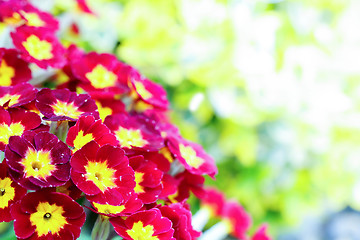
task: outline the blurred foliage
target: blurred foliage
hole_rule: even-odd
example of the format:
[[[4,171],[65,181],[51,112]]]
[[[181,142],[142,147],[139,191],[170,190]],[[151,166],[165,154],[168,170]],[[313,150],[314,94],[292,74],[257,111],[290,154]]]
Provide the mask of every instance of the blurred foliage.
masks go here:
[[[229,197],[238,199],[253,217],[255,224],[265,221],[269,222],[271,233],[275,236],[299,224],[305,216],[321,216],[325,213],[335,211],[347,205],[360,209],[359,149],[360,135],[360,69],[358,65],[360,56],[359,12],[360,2],[356,0],[268,0],[151,0],[90,0],[89,4],[97,16],[80,14],[75,10],[73,0],[55,0],[48,8],[58,14],[62,24],[63,43],[75,42],[88,51],[113,52],[122,60],[136,67],[147,77],[162,84],[166,88],[172,106],[171,119],[180,129],[185,138],[200,143],[217,161],[219,173],[215,182],[207,178],[207,184],[215,185]],[[65,30],[72,20],[79,24],[82,37],[78,38]]]

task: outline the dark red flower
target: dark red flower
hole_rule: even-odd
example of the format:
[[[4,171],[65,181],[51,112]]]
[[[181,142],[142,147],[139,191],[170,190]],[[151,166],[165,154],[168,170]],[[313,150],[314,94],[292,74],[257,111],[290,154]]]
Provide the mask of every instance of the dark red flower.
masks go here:
[[[163,140],[159,132],[156,128],[155,121],[145,117],[138,115],[132,116],[125,114],[116,114],[107,117],[104,122],[109,128],[116,136],[120,146],[126,149],[132,149],[132,148],[150,151],[157,151],[164,146]]]
[[[173,236],[174,230],[173,230],[171,221],[168,218],[162,217],[161,213],[159,209],[154,208],[149,210],[140,211],[124,219],[120,217],[112,218],[110,220],[111,224],[113,225],[115,230],[119,235],[125,239],[131,239],[136,240],[140,239],[163,240],[176,240]]]
[[[26,194],[26,189],[23,188],[11,179],[8,173],[8,167],[5,161],[3,161],[0,165],[0,222],[9,222],[13,219],[10,213],[10,209],[11,205],[20,199]]]
[[[169,103],[167,99],[166,92],[161,85],[159,85],[147,79],[142,76],[137,72],[134,72],[134,73],[130,79],[129,77],[129,82],[130,82],[133,93],[136,97],[137,98],[139,98],[147,104],[151,105],[153,107],[166,110],[168,107]],[[141,109],[139,106],[137,107]]]
[[[70,156],[70,150],[66,144],[61,141],[54,135],[47,132],[42,132],[36,133],[31,131],[27,131],[21,136],[14,136],[10,137],[9,142],[5,149],[5,155],[6,161],[9,167],[9,171],[12,178],[22,186],[28,189],[37,190],[43,187],[54,187],[62,185],[70,179],[70,166],[69,162]]]
[[[191,224],[192,215],[189,209],[189,206],[183,202],[181,203],[174,203],[167,206],[163,206],[159,207],[160,210],[163,216],[166,217],[171,220],[174,230],[175,230],[174,235],[175,239],[187,240],[191,240],[196,239],[201,235],[201,232],[194,230]]]
[[[95,140],[95,142],[101,146],[108,144],[116,146],[117,142],[115,135],[111,133],[109,129],[103,124],[102,124],[101,120],[95,120],[93,116],[81,116],[74,126],[69,129],[66,140],[66,143],[70,146],[74,148],[73,151],[74,152],[78,150],[90,141]]]
[[[125,216],[133,213],[137,211],[143,206],[142,202],[136,195],[132,195],[129,200],[122,204],[117,206],[108,204],[100,204],[95,202],[91,202],[91,203],[95,210],[92,210],[99,214],[111,217],[121,216]]]
[[[120,205],[127,201],[134,192],[135,183],[134,178],[134,171],[129,165],[128,158],[124,155],[124,151],[120,148],[109,145],[105,145],[101,147],[94,141],[91,141],[84,146],[79,150],[75,152],[71,159],[71,177],[75,185],[87,195],[88,200],[101,204]]]
[[[12,136],[21,136],[25,131],[34,129],[41,125],[41,118],[35,113],[26,111],[23,109],[11,108],[13,109],[6,110],[0,106],[0,149],[2,152],[5,148],[5,145],[8,144],[9,138]]]
[[[81,116],[85,116],[92,115],[95,119],[99,119],[99,115],[97,111],[97,107],[95,103],[88,94],[77,94],[66,89],[51,90],[47,88],[44,88],[37,94],[36,99],[36,106],[40,111],[46,118],[46,120],[55,121],[59,121],[68,120],[72,121],[76,120]]]
[[[223,213],[225,202],[226,204],[226,199],[223,193],[218,190],[214,188],[205,188],[206,194],[202,197],[200,198],[201,202],[201,207],[207,209],[212,216],[215,217],[221,217]]]
[[[137,156],[131,157],[129,159],[130,166],[134,169],[135,173],[135,179],[136,185],[134,189],[139,198],[142,202],[146,204],[154,202],[157,200],[162,190],[161,180],[163,176],[163,172],[157,168],[156,164],[153,163],[144,159],[145,158],[141,155]]]
[[[64,55],[66,50],[61,44],[52,31],[42,28],[23,26],[16,29],[16,31],[11,33],[12,40],[15,46],[21,53],[21,57],[26,61],[31,62],[36,64],[40,67],[46,69],[47,67],[60,68],[64,66],[66,62]]]
[[[84,83],[80,86],[89,92],[96,91],[108,92],[113,95],[117,94],[121,94],[128,91],[127,81],[134,69],[118,60],[117,60],[116,56],[107,53],[99,54],[95,52],[90,52],[82,57],[71,61],[72,67],[74,74]]]
[[[186,140],[179,136],[177,137],[169,137],[168,146],[170,151],[184,166],[188,171],[194,174],[202,175],[207,174],[213,178],[217,173],[217,168],[214,159],[203,150],[202,146],[192,142]]]
[[[0,87],[0,106],[2,106],[5,108],[9,107],[10,108],[22,106],[29,103],[34,100],[38,91],[30,84],[28,83],[21,83],[14,86],[4,87]]]
[[[68,196],[62,193],[52,192],[44,190],[44,191],[31,192],[26,195],[18,202],[11,207],[11,214],[14,219],[14,228],[17,238],[22,239],[55,239],[59,240],[64,239],[76,239],[80,236],[81,228],[85,221],[85,213],[82,207],[76,202]]]
[[[29,81],[31,78],[31,71],[29,67],[27,62],[19,58],[19,52],[15,49],[10,49],[0,48],[0,80],[1,86],[13,86],[20,83]]]

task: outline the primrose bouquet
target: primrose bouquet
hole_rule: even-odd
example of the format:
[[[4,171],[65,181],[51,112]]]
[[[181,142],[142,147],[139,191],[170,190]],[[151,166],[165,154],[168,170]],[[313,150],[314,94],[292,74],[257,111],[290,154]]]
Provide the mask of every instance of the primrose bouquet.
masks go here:
[[[162,87],[141,75],[136,69],[120,61],[112,54],[91,52],[87,53],[73,44],[63,45],[55,34],[59,28],[59,21],[51,14],[40,10],[27,1],[21,0],[6,1],[0,0],[0,19],[5,28],[2,33],[11,45],[0,47],[0,140],[1,161],[0,166],[0,222],[13,222],[14,233],[18,239],[76,239],[80,236],[86,238],[85,227],[90,228],[92,239],[128,239],[141,240],[190,239],[225,239],[229,234],[238,239],[269,240],[264,224],[250,238],[248,233],[251,223],[250,217],[238,203],[226,200],[222,193],[215,189],[204,187],[204,174],[213,178],[218,173],[213,159],[198,145],[183,138],[176,127],[169,122],[167,115],[169,104],[166,93]],[[192,217],[187,200],[191,192],[200,199],[201,209]],[[202,230],[210,218],[219,220],[215,224],[202,234]],[[79,10],[92,13],[84,1],[78,1]],[[86,218],[89,223],[84,225]]]

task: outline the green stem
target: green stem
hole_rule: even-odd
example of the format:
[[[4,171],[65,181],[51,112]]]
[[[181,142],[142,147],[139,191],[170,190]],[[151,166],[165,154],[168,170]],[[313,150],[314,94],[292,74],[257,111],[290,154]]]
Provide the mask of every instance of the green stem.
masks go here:
[[[94,225],[91,236],[92,240],[105,240],[108,238],[110,231],[110,225],[109,218],[105,216],[99,215]]]

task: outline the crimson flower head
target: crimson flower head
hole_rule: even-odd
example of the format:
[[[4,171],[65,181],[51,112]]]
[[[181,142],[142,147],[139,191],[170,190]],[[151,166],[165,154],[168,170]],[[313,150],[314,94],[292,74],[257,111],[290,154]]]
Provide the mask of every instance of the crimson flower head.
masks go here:
[[[46,120],[55,121],[59,121],[68,120],[72,121],[76,120],[81,116],[85,116],[92,115],[95,119],[99,119],[99,115],[97,111],[97,107],[95,103],[88,94],[77,94],[66,89],[51,90],[47,88],[43,88],[37,95],[36,98],[36,106],[39,110],[46,118]]]
[[[224,206],[226,202],[226,199],[223,193],[216,189],[212,188],[207,188],[205,189],[206,193],[201,199],[201,206],[205,208],[210,211],[210,213],[214,216],[221,217],[223,212]]]
[[[213,178],[217,173],[217,168],[214,159],[209,155],[205,152],[201,145],[188,141],[179,136],[177,137],[169,136],[169,142],[168,146],[170,151],[184,166],[188,171],[194,174],[202,175],[207,174]]]
[[[145,78],[138,73],[136,71],[130,79],[129,79],[133,91],[141,100],[150,105],[153,107],[166,110],[168,107],[169,103],[167,99],[166,92],[163,88],[163,87]]]
[[[120,148],[109,145],[108,144],[101,147],[94,141],[91,141],[84,146],[79,150],[75,152],[71,159],[71,177],[75,185],[87,195],[87,199],[94,202],[102,204],[120,205],[127,201],[134,192],[135,183],[134,178],[134,171],[129,165],[128,158],[124,155],[124,151]]]
[[[71,66],[74,73],[83,83],[81,86],[88,92],[99,91],[111,93],[114,95],[123,93],[128,91],[127,81],[130,74],[133,70],[131,67],[117,60],[116,56],[107,53],[99,54],[95,52],[90,52],[82,57],[71,61]]]
[[[9,222],[13,219],[10,213],[10,209],[11,205],[22,198],[26,193],[26,189],[23,188],[11,179],[8,173],[8,167],[5,161],[3,161],[0,165],[0,222]]]
[[[163,217],[159,209],[153,208],[153,209],[141,211],[135,213],[125,219],[121,218],[122,217],[111,218],[110,221],[114,227],[115,231],[122,237],[125,239],[131,239],[136,240],[140,239],[163,240],[176,240],[173,236],[174,230],[173,230],[171,221],[167,218]]]
[[[240,239],[245,239],[246,237],[246,233],[249,228],[251,224],[251,219],[250,217],[239,203],[231,201],[230,201],[225,204],[223,211],[222,217],[228,224],[229,229],[229,233],[236,237]]]
[[[29,81],[31,78],[31,71],[29,67],[27,62],[19,58],[19,52],[15,49],[10,49],[0,48],[0,80],[1,86],[13,86],[20,83]]]
[[[19,107],[29,103],[34,100],[38,91],[30,84],[28,83],[21,83],[14,86],[4,87],[0,86],[0,106],[4,106],[2,107],[7,108]]]
[[[137,211],[143,206],[142,202],[136,195],[132,195],[129,199],[129,200],[124,203],[120,205],[100,204],[95,202],[91,202],[91,203],[95,210],[91,209],[95,212],[99,214],[111,217],[122,216],[126,216],[131,214]]]
[[[34,129],[41,125],[41,118],[35,113],[27,111],[23,109],[11,108],[13,109],[6,110],[0,106],[0,150],[4,152],[5,145],[8,144],[10,136],[21,136],[25,131]]]
[[[54,31],[58,30],[59,26],[59,24],[55,17],[54,17],[50,14],[46,12],[41,11],[30,4],[28,3],[21,8],[18,12],[25,21],[25,25],[31,27],[44,28],[49,31]]]
[[[188,207],[189,206],[184,203],[174,203],[170,205],[166,205],[159,207],[159,208],[163,216],[166,217],[172,221],[172,224],[175,231],[174,234],[175,239],[188,240],[194,240],[198,238],[201,234],[201,233],[193,229],[191,222],[192,215]]]
[[[157,168],[156,164],[152,162],[145,160],[143,156],[140,155],[129,158],[130,166],[134,169],[135,173],[135,180],[136,184],[135,188],[135,192],[142,201],[142,202],[146,204],[154,202],[157,200],[162,190],[161,180],[163,176],[163,172]]]
[[[34,27],[22,26],[16,29],[16,31],[11,33],[11,36],[15,47],[21,51],[21,57],[26,61],[34,63],[40,67],[46,69],[47,67],[60,68],[64,66],[66,62],[64,55],[66,51],[54,34],[55,33],[47,29]]]
[[[140,115],[135,115],[133,116],[125,114],[116,114],[107,117],[104,122],[115,135],[118,141],[120,146],[125,149],[138,149],[152,151],[156,151],[164,146],[163,140],[160,134],[155,125],[155,121]]]
[[[69,129],[66,140],[66,143],[70,146],[74,148],[73,151],[74,152],[78,150],[89,142],[93,140],[101,146],[106,144],[117,145],[117,141],[115,135],[111,133],[109,129],[99,120],[95,120],[94,116],[81,116],[74,126]]]
[[[31,192],[26,195],[18,202],[11,207],[11,214],[14,219],[14,228],[17,238],[22,239],[52,239],[56,240],[67,239],[76,239],[80,236],[81,228],[85,221],[85,214],[83,208],[76,202],[68,196],[64,194],[55,192],[51,192],[47,190],[43,190],[41,191]]]
[[[22,186],[31,190],[37,190],[44,187],[54,187],[62,185],[70,179],[70,166],[69,162],[70,156],[70,150],[66,144],[61,141],[53,134],[46,132],[42,132],[36,133],[31,131],[27,131],[21,136],[14,136],[10,137],[9,142],[5,149],[5,155],[6,161],[9,167],[9,172],[12,178]]]

